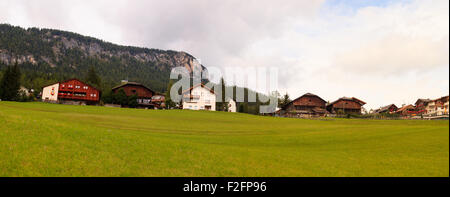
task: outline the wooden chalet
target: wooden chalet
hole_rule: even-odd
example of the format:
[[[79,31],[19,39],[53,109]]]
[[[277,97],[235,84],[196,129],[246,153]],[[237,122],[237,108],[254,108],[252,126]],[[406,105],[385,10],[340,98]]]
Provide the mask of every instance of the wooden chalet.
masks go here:
[[[415,103],[415,109],[416,113],[421,114],[425,114],[427,111],[427,107],[428,103],[432,102],[432,100],[430,99],[418,99]]]
[[[386,106],[379,108],[381,109],[376,110],[375,113],[395,113],[398,109],[398,108],[395,104],[391,104]]]
[[[134,82],[127,82],[113,88],[112,89],[113,93],[117,93],[120,89],[123,89],[126,95],[129,96],[137,95],[138,99],[137,100],[138,105],[141,107],[155,107],[154,103],[152,103],[152,98],[155,94],[155,92],[142,84]]]
[[[404,116],[415,116],[417,114],[416,107],[412,105],[406,105],[404,106],[403,106],[396,111],[397,114]]]
[[[303,95],[292,101],[284,106],[282,106],[283,116],[292,117],[315,117],[324,116],[327,114],[326,105],[326,101],[319,97],[319,96],[309,93]]]
[[[362,106],[366,104],[365,102],[354,97],[343,97],[327,105],[326,108],[330,113],[337,114],[361,114],[361,112]]]
[[[60,82],[44,87],[42,93],[42,100],[48,102],[54,102],[70,104],[97,104],[100,99],[100,91],[90,85],[79,80],[74,78],[75,79],[71,79],[61,82]]]
[[[448,115],[449,96],[445,96],[431,101],[427,103],[426,108],[425,106],[425,111],[424,115],[428,116],[426,117],[433,116],[439,116]]]

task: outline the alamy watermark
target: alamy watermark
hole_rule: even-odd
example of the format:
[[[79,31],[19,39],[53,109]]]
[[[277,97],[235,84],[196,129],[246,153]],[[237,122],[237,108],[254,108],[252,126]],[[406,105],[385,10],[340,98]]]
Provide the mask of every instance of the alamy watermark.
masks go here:
[[[207,88],[213,90],[216,97],[216,102],[226,102],[232,99],[238,102],[243,102],[254,103],[258,100],[261,104],[259,110],[260,113],[271,113],[275,112],[278,104],[278,99],[276,96],[272,96],[275,91],[276,93],[278,86],[278,67],[248,67],[244,68],[240,67],[224,67],[226,68],[210,67],[204,69],[198,61],[194,60],[194,64],[191,70],[185,67],[177,67],[173,68],[170,75],[170,79],[176,81],[172,86],[170,93],[171,100],[177,103],[181,102],[186,93],[178,90],[187,90],[196,85],[202,84]],[[220,82],[223,77],[226,83],[225,91],[222,90],[222,86]],[[243,87],[249,88],[248,94],[246,96]],[[236,88],[236,92],[233,91],[233,86],[240,87],[242,88]],[[222,92],[226,95],[223,97]],[[225,97],[225,101],[221,99]],[[203,82],[208,81],[207,84]]]

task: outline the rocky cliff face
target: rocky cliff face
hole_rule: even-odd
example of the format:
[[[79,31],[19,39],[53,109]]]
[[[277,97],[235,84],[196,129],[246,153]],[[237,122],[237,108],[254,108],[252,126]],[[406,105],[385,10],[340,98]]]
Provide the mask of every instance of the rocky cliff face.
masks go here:
[[[14,27],[7,25],[2,25],[0,32],[3,35],[3,40],[0,40],[0,62],[7,64],[13,64],[17,60],[19,64],[26,62],[36,64],[41,61],[48,63],[52,67],[57,67],[62,59],[68,54],[64,53],[69,50],[74,50],[80,52],[81,58],[88,57],[98,58],[109,62],[113,57],[118,58],[130,57],[137,61],[144,63],[152,62],[160,65],[164,65],[170,68],[181,66],[185,67],[189,70],[193,70],[195,57],[185,52],[170,51],[133,47],[126,47],[104,42],[98,39],[83,36],[73,33],[55,30],[45,29],[40,30],[34,28],[26,30],[18,27]],[[20,31],[19,36],[23,38],[24,44],[18,43],[20,48],[25,48],[31,45],[40,45],[45,48],[51,47],[51,54],[36,54],[29,50],[21,50],[23,51],[12,50],[7,43],[10,38],[15,37],[7,34],[11,34],[11,29],[15,29],[15,31]],[[32,37],[34,43],[25,43],[31,39],[26,37]],[[13,39],[9,41],[14,42]],[[124,61],[125,64],[129,63]]]
[[[102,77],[112,85],[123,79],[128,79],[143,83],[158,90],[163,91],[169,79],[169,73],[172,68],[180,66],[184,67],[191,72],[194,68],[204,70],[206,69],[201,65],[196,64],[195,57],[185,52],[134,47],[128,46],[122,46],[102,41],[98,39],[60,30],[44,29],[33,28],[25,29],[5,24],[0,24],[0,68],[2,65],[10,65],[16,63],[20,64],[24,70],[32,72],[42,72],[53,76],[74,77],[83,77],[83,74],[92,66],[96,67]]]

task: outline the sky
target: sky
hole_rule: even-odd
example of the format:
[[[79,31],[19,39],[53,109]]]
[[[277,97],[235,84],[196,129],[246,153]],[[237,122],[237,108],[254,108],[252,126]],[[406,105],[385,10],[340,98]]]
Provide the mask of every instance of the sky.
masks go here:
[[[288,93],[292,99],[309,92],[320,96],[327,101],[333,101],[344,96],[358,98],[366,102],[365,109],[374,109],[391,103],[398,105],[414,103],[418,98],[437,98],[449,94],[449,0],[353,0],[286,0],[282,1],[268,0],[164,0],[117,0],[113,1],[101,0],[1,0],[0,5],[0,22],[23,27],[34,27],[60,29],[98,38],[116,44],[183,51],[190,53],[201,60],[205,67],[257,67],[279,67],[278,91],[282,94]]]

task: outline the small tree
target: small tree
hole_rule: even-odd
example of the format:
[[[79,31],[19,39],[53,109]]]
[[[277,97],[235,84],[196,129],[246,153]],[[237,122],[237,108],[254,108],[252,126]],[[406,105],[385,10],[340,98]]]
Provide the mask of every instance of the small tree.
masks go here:
[[[128,98],[124,90],[123,89],[119,89],[117,93],[115,93],[113,97],[114,97],[114,103],[117,104],[121,104],[119,105],[124,106],[128,105]]]
[[[280,100],[279,105],[279,107],[282,107],[286,105],[291,102],[291,100],[287,92]]]
[[[165,104],[168,109],[170,109],[176,106],[176,104],[171,100],[171,96],[170,92],[173,85],[173,81],[171,80],[170,79],[168,85],[165,95]]]
[[[221,79],[221,99],[220,108],[218,108],[222,111],[227,111],[227,106],[225,94],[226,89],[226,85],[223,76]]]
[[[128,98],[128,107],[133,108],[134,108],[138,107],[138,100],[137,102],[138,97],[137,95],[133,95],[129,97]]]
[[[108,103],[110,104],[114,102],[114,100],[112,92],[110,90],[105,92],[101,95],[101,99],[103,102],[104,103],[108,104]]]

